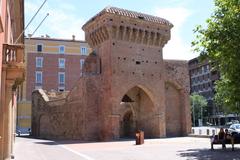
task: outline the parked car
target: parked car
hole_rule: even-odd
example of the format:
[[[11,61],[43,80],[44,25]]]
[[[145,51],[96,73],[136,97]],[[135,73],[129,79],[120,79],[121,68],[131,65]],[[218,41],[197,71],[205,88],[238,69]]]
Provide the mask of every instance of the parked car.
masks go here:
[[[19,130],[17,130],[16,133],[18,136],[21,136],[21,131]]]
[[[209,126],[213,126],[213,124],[209,122],[206,122],[206,125]]]
[[[228,130],[232,135],[236,134],[240,134],[240,124],[239,123],[237,124],[232,124],[229,128]]]

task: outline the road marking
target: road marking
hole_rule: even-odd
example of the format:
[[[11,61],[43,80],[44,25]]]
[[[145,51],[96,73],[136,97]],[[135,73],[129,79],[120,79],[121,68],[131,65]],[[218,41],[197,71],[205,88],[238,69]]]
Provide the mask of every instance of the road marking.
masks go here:
[[[67,150],[76,154],[87,160],[96,160],[86,155],[71,149],[63,145],[58,145],[60,146]]]

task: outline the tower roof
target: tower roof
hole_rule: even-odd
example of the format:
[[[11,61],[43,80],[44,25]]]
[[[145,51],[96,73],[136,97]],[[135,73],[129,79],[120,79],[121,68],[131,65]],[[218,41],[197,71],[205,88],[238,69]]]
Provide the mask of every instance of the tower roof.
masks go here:
[[[95,18],[104,14],[104,13],[108,13],[116,15],[124,16],[132,18],[140,19],[142,20],[165,25],[172,27],[174,25],[167,20],[159,17],[146,14],[138,12],[128,10],[120,8],[108,6],[108,7],[105,8],[100,12],[93,17],[88,21],[85,23],[83,27],[89,23],[95,20]]]

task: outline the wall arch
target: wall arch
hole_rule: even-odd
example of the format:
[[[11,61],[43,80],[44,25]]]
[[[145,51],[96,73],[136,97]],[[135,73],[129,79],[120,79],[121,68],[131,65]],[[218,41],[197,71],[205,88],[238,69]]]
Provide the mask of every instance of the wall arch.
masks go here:
[[[156,100],[156,97],[153,93],[151,89],[150,89],[144,85],[140,84],[136,85],[132,84],[134,85],[128,85],[130,86],[126,87],[122,90],[121,89],[118,95],[119,98],[118,99],[117,103],[119,104],[121,101],[123,96],[128,92],[134,88],[137,87],[143,90],[149,97],[154,104],[155,107],[156,102],[155,104]]]
[[[181,94],[181,87],[175,82],[166,82],[165,85],[165,93],[166,97],[165,99],[166,109],[165,113],[166,111],[166,136],[169,137],[181,136],[182,134],[182,111]]]
[[[124,126],[131,126],[130,130],[129,128],[129,133],[132,133],[132,134],[131,138],[133,135],[134,137],[133,132],[131,131],[142,130],[145,132],[145,137],[154,137],[155,123],[154,119],[155,111],[155,107],[150,95],[143,89],[139,86],[134,86],[124,94],[123,94],[119,103],[120,109],[119,108],[120,118],[120,136],[125,135],[122,133],[126,133]],[[131,124],[125,124],[126,122],[125,117],[130,111],[132,115],[132,119]],[[129,97],[129,101],[124,100],[123,97],[125,96]]]

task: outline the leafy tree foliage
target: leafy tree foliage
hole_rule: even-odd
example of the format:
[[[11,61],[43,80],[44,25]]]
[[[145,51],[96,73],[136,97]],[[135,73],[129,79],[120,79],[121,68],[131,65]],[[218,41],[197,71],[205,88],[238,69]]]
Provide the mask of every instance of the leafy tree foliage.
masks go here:
[[[194,123],[199,119],[201,119],[207,115],[207,102],[206,98],[196,93],[193,93],[190,97],[192,114]]]
[[[215,9],[211,17],[207,21],[207,28],[203,28],[202,26],[197,26],[194,31],[196,35],[196,40],[192,42],[193,47],[196,52],[200,52],[201,58],[207,58],[211,61],[213,65],[213,69],[219,70],[221,75],[221,79],[216,83],[216,93],[215,98],[219,104],[226,106],[233,111],[240,112],[240,0],[215,0]]]

